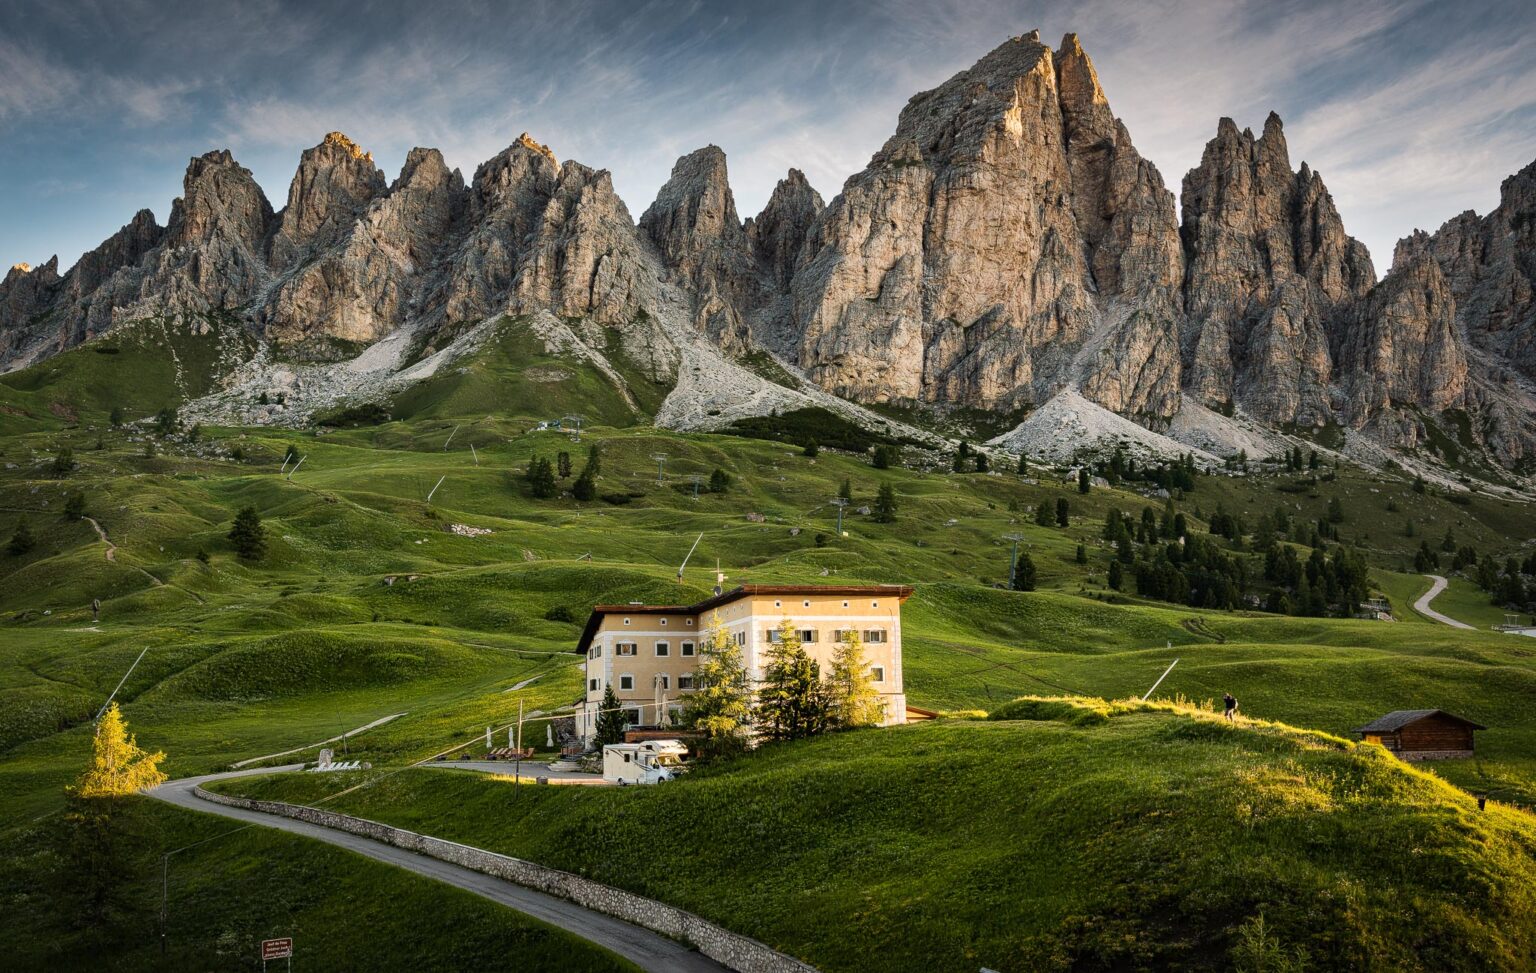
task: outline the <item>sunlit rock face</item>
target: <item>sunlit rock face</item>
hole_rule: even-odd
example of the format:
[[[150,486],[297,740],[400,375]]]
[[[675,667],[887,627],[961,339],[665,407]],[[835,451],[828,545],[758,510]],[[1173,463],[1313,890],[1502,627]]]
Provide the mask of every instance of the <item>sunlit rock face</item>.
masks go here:
[[[723,150],[713,144],[684,155],[637,223],[605,171],[566,159],[525,133],[465,178],[433,148],[412,148],[392,183],[362,146],[334,131],[302,153],[280,212],[227,149],[192,158],[165,227],[146,209],[61,275],[57,259],[15,266],[0,282],[0,369],[18,369],[138,317],[216,314],[243,324],[297,358],[342,358],[408,328],[414,349],[432,349],[500,314],[532,315],[598,348],[618,339],[628,358],[658,381],[670,381],[689,342],[706,342],[735,357],[771,352],[828,391],[862,402],[1003,411],[1036,408],[1065,390],[1158,430],[1189,400],[1291,429],[1342,423],[1396,446],[1424,446],[1432,423],[1448,420],[1509,465],[1529,458],[1536,431],[1536,164],[1509,178],[1494,212],[1462,215],[1400,243],[1390,274],[1378,284],[1367,250],[1349,235],[1320,175],[1292,159],[1280,119],[1272,113],[1257,136],[1224,118],[1182,187],[1182,215],[1156,168],[1136,151],[1076,34],[1051,49],[1032,33],[1008,39],[969,68],[907,102],[888,141],[828,202],[792,168],[757,216],[740,219]]]

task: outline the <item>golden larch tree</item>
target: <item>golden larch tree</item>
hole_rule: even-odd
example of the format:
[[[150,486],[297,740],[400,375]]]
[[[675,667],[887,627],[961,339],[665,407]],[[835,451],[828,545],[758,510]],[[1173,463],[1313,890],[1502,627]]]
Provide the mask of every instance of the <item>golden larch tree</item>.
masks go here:
[[[129,732],[118,706],[114,701],[107,709],[96,729],[92,763],[79,780],[76,790],[77,796],[89,798],[125,796],[164,782],[168,777],[157,766],[166,758],[163,752],[148,753],[138,747],[135,739]]]

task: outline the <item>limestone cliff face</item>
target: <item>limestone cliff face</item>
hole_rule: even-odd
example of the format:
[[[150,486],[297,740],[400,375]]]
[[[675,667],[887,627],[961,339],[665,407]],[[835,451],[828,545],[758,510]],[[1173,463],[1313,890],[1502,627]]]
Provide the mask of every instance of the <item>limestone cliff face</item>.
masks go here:
[[[1184,178],[1182,201],[1186,275],[1185,386],[1199,401],[1211,406],[1241,405],[1258,418],[1275,423],[1321,423],[1330,416],[1329,388],[1334,378],[1329,329],[1342,308],[1363,297],[1374,282],[1374,271],[1365,248],[1344,233],[1342,222],[1320,178],[1305,165],[1293,172],[1280,118],[1271,112],[1260,138],[1222,118],[1216,137],[1207,144],[1201,164]]]
[[[1072,36],[1064,42],[1060,76],[1055,54],[1032,34],[1010,40],[938,88],[914,97],[901,114],[896,133],[830,205],[812,230],[793,283],[801,365],[826,388],[864,400],[950,403],[984,408],[1013,406],[1041,400],[1071,377],[1081,351],[1108,364],[1114,353],[1095,356],[1093,346],[1132,348],[1153,360],[1091,385],[1110,407],[1127,411],[1170,411],[1178,389],[1174,341],[1178,256],[1171,201],[1152,167],[1138,158],[1105,104],[1091,65]],[[1150,316],[1137,317],[1130,335],[1102,334],[1123,318],[1104,315],[1104,300],[1160,294]]]
[[[695,326],[732,350],[744,350],[751,331],[746,323],[753,310],[763,302],[758,271],[747,232],[738,216],[728,179],[725,153],[712,144],[679,159],[657,197],[640,219],[639,227],[659,251],[670,272],[691,291]]]
[[[280,224],[271,245],[271,264],[280,270],[290,264],[308,248],[318,248],[334,243],[348,235],[369,202],[384,193],[387,183],[371,156],[340,132],[331,132],[315,147],[305,150],[290,187],[287,205],[281,215]]]
[[[403,325],[426,286],[439,249],[466,207],[466,192],[459,172],[449,169],[437,149],[412,149],[396,181],[386,192],[371,189],[373,200],[340,231],[335,209],[318,221],[312,215],[320,211],[310,205],[311,218],[292,221],[294,233],[286,235],[295,202],[292,198],[273,252],[300,240],[312,252],[329,240],[314,259],[305,261],[282,281],[259,315],[267,334],[282,343],[295,345],[327,338],[359,343],[372,342]],[[354,208],[356,197],[347,196],[337,205],[343,213]],[[304,181],[313,186],[318,180],[305,180],[302,166],[294,187]]]
[[[784,179],[778,182],[766,206],[756,217],[746,221],[745,230],[752,251],[772,286],[779,291],[788,292],[802,252],[813,225],[825,207],[825,203],[800,170],[791,168]]]

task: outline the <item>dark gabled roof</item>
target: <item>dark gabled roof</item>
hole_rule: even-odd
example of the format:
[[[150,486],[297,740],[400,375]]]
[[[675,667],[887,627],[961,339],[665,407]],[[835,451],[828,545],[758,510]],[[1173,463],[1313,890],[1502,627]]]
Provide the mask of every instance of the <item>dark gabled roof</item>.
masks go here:
[[[914,588],[904,585],[834,585],[782,584],[777,585],[745,584],[691,605],[595,604],[575,651],[585,654],[600,625],[603,616],[609,614],[671,614],[698,615],[742,598],[757,595],[853,595],[896,596],[902,603],[912,595]]]
[[[1438,709],[1393,711],[1363,726],[1357,728],[1355,732],[1392,732],[1431,716],[1442,716],[1454,721],[1465,724],[1476,730],[1483,730],[1487,727],[1467,719]]]

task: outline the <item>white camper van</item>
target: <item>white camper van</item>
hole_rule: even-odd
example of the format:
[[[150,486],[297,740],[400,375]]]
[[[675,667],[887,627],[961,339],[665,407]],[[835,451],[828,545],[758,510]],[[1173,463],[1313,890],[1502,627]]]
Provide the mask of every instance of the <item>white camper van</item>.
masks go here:
[[[621,785],[638,784],[653,784],[674,779],[685,770],[686,746],[678,740],[668,739],[607,745],[603,748],[603,773],[605,781]]]

